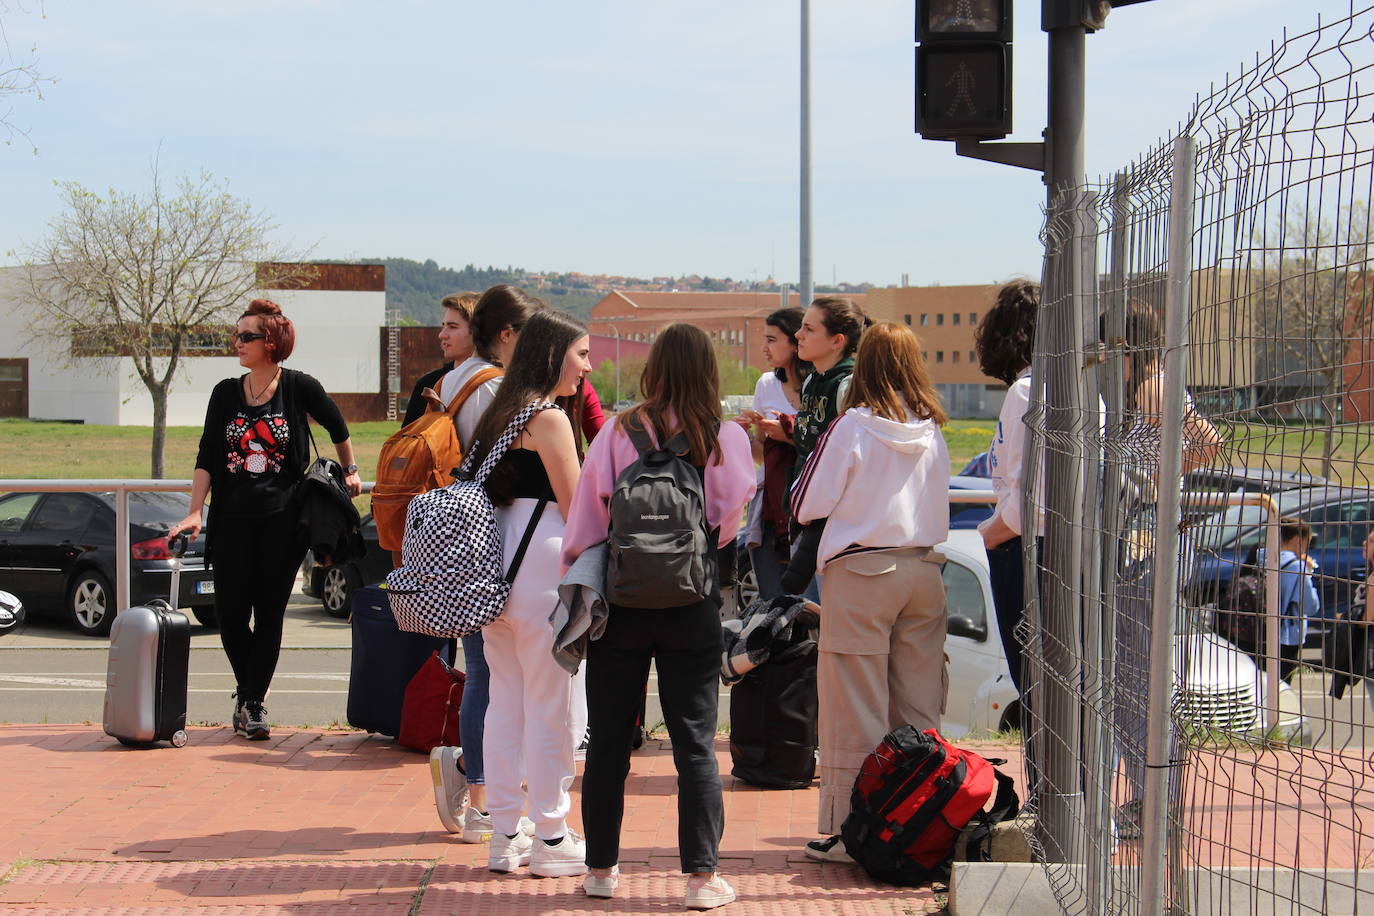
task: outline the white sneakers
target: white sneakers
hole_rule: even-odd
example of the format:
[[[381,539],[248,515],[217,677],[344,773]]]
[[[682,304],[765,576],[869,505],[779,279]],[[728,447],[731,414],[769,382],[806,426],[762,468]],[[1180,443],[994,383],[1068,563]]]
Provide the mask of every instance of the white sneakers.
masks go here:
[[[463,814],[461,834],[462,843],[477,844],[488,842],[492,838],[493,830],[492,820],[489,814],[483,814],[474,807],[468,806]]]
[[[736,898],[736,893],[731,885],[717,873],[713,873],[707,878],[691,875],[688,879],[685,901],[686,908],[697,910],[713,909],[733,902]]]
[[[619,873],[619,868],[617,864],[610,869],[609,874],[603,876],[592,874],[590,869],[584,877],[583,888],[587,897],[607,899],[612,898],[618,885]]]
[[[534,838],[522,830],[512,838],[496,832],[492,837],[488,861],[489,870],[496,873],[509,873],[524,865],[529,865],[531,874],[540,877],[560,877],[582,875],[588,870],[585,864],[585,843],[581,837],[570,829],[558,845],[550,845],[542,840]]]
[[[467,805],[467,781],[464,773],[460,768],[461,748],[450,746],[437,746],[431,750],[429,762],[437,812],[442,824],[448,832],[457,834],[466,832],[462,814]],[[490,834],[490,824],[488,820],[488,837]],[[471,840],[467,842],[480,842]]]
[[[515,871],[519,866],[530,865],[534,840],[522,831],[511,838],[499,833],[492,834],[488,863],[489,871],[497,873],[509,873]]]
[[[530,873],[540,877],[561,877],[583,875],[588,871],[585,862],[586,851],[585,840],[570,828],[557,845],[551,845],[537,837],[533,841],[533,850],[530,862]]]

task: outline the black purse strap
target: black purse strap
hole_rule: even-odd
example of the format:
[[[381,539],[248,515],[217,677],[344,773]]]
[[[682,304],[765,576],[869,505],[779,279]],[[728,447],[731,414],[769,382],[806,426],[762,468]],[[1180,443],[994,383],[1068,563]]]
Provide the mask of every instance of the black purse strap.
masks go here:
[[[550,501],[546,498],[541,498],[533,510],[520,543],[505,576],[505,580],[508,584],[513,582],[518,572],[546,505]]]

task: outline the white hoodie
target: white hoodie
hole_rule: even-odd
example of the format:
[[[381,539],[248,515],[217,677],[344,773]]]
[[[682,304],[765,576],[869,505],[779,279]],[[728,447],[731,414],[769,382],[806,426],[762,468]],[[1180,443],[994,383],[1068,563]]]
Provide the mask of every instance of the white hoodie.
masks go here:
[[[911,418],[902,423],[876,416],[868,407],[856,407],[840,416],[821,438],[792,489],[792,498],[798,520],[804,523],[828,517],[818,552],[818,568],[855,546],[872,549],[936,546],[948,537],[950,465],[945,441],[937,423]]]

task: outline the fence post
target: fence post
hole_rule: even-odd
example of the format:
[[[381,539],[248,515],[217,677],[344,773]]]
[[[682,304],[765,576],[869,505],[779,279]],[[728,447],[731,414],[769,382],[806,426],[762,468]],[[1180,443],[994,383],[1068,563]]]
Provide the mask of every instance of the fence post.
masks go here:
[[[1081,686],[1082,506],[1083,443],[1078,428],[1082,412],[1082,344],[1076,294],[1080,285],[1076,267],[1078,250],[1077,187],[1068,187],[1058,194],[1050,211],[1044,297],[1047,307],[1037,329],[1038,346],[1047,349],[1043,363],[1045,447],[1044,502],[1045,548],[1040,562],[1055,573],[1044,578],[1040,595],[1040,677],[1032,707],[1038,728],[1043,731],[1039,824],[1043,858],[1048,862],[1077,862],[1073,841],[1082,826]]]
[[[1173,742],[1170,709],[1174,685],[1173,650],[1178,589],[1179,534],[1185,389],[1188,364],[1188,328],[1191,308],[1193,203],[1196,145],[1187,133],[1174,140],[1168,231],[1168,278],[1165,303],[1165,337],[1162,358],[1164,371],[1152,592],[1145,783],[1142,817],[1141,872],[1141,913],[1164,913],[1166,892],[1167,818],[1169,813]]]
[[[131,605],[131,546],[129,529],[128,490],[124,485],[115,489],[116,544],[115,549],[115,568],[116,572],[115,595],[115,606],[106,611],[118,614]]]

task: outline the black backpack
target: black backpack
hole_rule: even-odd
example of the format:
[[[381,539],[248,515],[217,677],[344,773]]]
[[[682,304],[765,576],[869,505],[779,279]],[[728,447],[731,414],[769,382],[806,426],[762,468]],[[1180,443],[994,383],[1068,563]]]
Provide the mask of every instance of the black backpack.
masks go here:
[[[704,473],[685,458],[689,444],[681,432],[656,449],[643,428],[637,429],[626,422],[621,427],[639,452],[639,458],[623,470],[617,479],[609,501],[608,565],[606,579],[609,602],[634,608],[665,608],[689,605],[718,592],[715,545],[705,514]]]
[[[1247,653],[1256,656],[1263,656],[1266,650],[1265,603],[1265,569],[1259,566],[1256,551],[1252,551],[1240,567],[1229,589],[1215,615],[1215,628],[1218,635]],[[1289,568],[1295,560],[1282,566],[1280,570]]]

